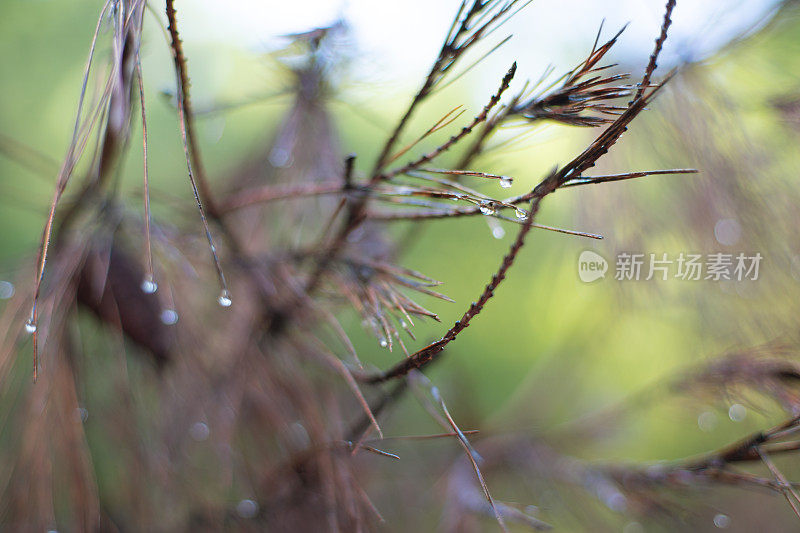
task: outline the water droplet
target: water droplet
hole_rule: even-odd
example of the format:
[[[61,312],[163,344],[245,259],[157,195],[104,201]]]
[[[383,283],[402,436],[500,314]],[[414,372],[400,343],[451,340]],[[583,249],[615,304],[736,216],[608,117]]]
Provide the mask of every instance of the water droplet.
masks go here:
[[[712,431],[716,427],[717,423],[717,416],[714,412],[710,411],[704,411],[698,416],[697,421],[698,426],[701,431],[707,432]]]
[[[528,213],[525,211],[521,209],[516,209],[515,211],[515,215],[518,220],[526,220],[528,217]]]
[[[730,419],[735,422],[739,422],[745,419],[747,412],[747,408],[740,404],[736,403],[730,406],[728,413]]]
[[[229,291],[225,289],[223,289],[219,296],[217,300],[220,306],[225,307],[230,307],[232,304],[232,302]]]
[[[248,499],[244,499],[239,502],[236,507],[236,511],[239,516],[243,518],[251,518],[255,517],[258,512],[259,506],[255,501]]]
[[[37,325],[32,321],[34,320],[29,318],[26,322],[25,325],[25,329],[27,333],[32,334],[37,331]]]
[[[479,205],[480,212],[485,215],[494,215],[496,210],[493,202],[489,200],[483,200]]]
[[[164,325],[173,325],[177,323],[179,317],[176,311],[172,309],[164,309],[160,315],[160,319]]]
[[[386,338],[382,337],[379,342],[380,346],[385,348],[386,347],[388,346],[388,342]]]
[[[501,239],[505,236],[505,232],[504,228],[498,225],[493,228],[492,229],[492,234],[495,239]]]
[[[193,424],[189,430],[190,437],[194,440],[198,442],[204,441],[208,438],[210,434],[210,430],[206,423],[201,422],[197,422]]]
[[[513,182],[513,178],[506,176],[502,176],[500,179],[500,185],[501,187],[506,189],[511,187]]]
[[[454,193],[453,195],[452,193],[451,199],[454,201],[458,201],[463,198],[463,196],[462,194]]]
[[[8,299],[12,297],[15,293],[15,289],[14,285],[10,282],[6,281],[0,281],[0,299]]]
[[[403,329],[407,328],[407,324],[405,320],[401,320],[400,325]]]
[[[731,521],[730,517],[724,514],[720,513],[714,516],[713,521],[714,525],[718,528],[724,529],[729,527]]]
[[[142,281],[140,288],[146,294],[152,294],[156,292],[158,288],[157,284],[152,277],[148,276]]]

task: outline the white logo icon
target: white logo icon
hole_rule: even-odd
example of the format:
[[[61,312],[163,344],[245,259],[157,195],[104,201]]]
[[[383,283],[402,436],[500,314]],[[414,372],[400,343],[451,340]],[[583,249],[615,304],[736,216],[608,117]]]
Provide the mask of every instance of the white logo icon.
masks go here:
[[[578,273],[581,281],[588,283],[593,282],[604,277],[608,269],[608,263],[604,257],[593,251],[587,250],[580,254],[578,262]]]

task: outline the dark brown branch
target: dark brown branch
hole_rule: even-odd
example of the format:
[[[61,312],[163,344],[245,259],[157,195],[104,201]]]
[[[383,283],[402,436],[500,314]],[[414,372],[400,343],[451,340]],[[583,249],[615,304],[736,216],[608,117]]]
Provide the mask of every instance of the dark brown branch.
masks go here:
[[[185,56],[183,52],[182,43],[178,31],[174,6],[174,0],[166,0],[166,11],[168,22],[168,30],[171,42],[170,43],[175,71],[178,76],[179,85],[177,89],[178,104],[182,109],[191,161],[201,198],[211,218],[217,218],[217,211],[210,188],[208,184],[196,140],[194,124],[194,116],[192,110],[190,94],[190,85]]]
[[[671,14],[676,4],[676,0],[668,0],[666,6],[660,34],[656,40],[654,49],[651,55],[642,80],[635,94],[634,100],[640,98],[645,90],[648,86],[651,76],[657,67],[657,60],[667,36],[668,29],[672,23],[671,18]]]

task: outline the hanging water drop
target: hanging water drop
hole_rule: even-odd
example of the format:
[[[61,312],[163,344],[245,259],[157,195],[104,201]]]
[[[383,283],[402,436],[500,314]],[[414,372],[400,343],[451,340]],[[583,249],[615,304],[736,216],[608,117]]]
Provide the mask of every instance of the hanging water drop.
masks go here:
[[[493,202],[489,200],[484,200],[479,205],[480,212],[485,215],[495,215],[495,208]]]
[[[152,294],[156,292],[158,288],[157,284],[151,276],[147,276],[142,282],[140,287],[142,291],[146,294]]]
[[[196,422],[190,427],[189,432],[191,438],[199,443],[208,439],[210,435],[210,429],[206,423],[200,422]]]
[[[388,346],[388,342],[386,338],[382,337],[381,336],[379,343],[381,347],[385,348]]]
[[[37,331],[37,326],[33,321],[33,319],[28,319],[25,324],[25,329],[27,333],[32,334]]]
[[[177,323],[179,317],[176,311],[172,309],[164,309],[160,315],[160,319],[164,325],[173,325]]]
[[[528,213],[525,211],[521,209],[516,209],[515,211],[515,215],[518,220],[526,220],[528,217]]]
[[[239,516],[243,518],[254,518],[258,513],[259,508],[258,504],[254,501],[249,499],[244,499],[239,502],[236,506],[236,511]]]
[[[501,176],[500,181],[500,186],[505,189],[509,188],[512,186],[513,180],[511,177],[505,176]]]
[[[713,522],[716,527],[722,529],[729,527],[731,521],[730,517],[724,514],[720,513],[713,517]]]
[[[227,289],[223,289],[219,296],[217,300],[219,305],[223,307],[230,307],[232,304],[232,302],[229,291]]]

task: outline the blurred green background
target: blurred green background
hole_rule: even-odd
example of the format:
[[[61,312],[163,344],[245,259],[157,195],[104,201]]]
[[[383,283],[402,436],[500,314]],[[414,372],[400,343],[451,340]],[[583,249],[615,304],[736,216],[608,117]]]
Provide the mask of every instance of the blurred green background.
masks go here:
[[[638,119],[594,174],[678,167],[699,168],[698,175],[667,176],[560,191],[544,203],[539,223],[602,234],[602,241],[536,230],[511,273],[485,311],[427,374],[442,390],[461,426],[493,434],[521,430],[543,433],[674,378],[675,373],[731,349],[778,340],[795,342],[800,299],[799,184],[800,154],[800,7],[790,2],[760,30],[699,61],[686,63],[646,115]],[[84,0],[67,4],[5,0],[0,8],[0,273],[0,279],[21,283],[31,282],[36,249],[58,166],[69,141],[82,71],[99,4]],[[209,173],[218,184],[243,157],[264,150],[292,101],[287,72],[268,54],[198,38],[208,20],[187,14],[184,32],[195,107],[200,110],[251,100],[255,101],[199,116],[198,128]],[[730,420],[727,399],[667,395],[633,414],[623,430],[589,445],[575,446],[574,452],[591,459],[657,460],[678,458],[712,449],[780,419],[782,414],[769,402],[748,403],[744,421]],[[477,297],[513,238],[514,225],[504,226],[506,235],[498,240],[484,219],[431,221],[401,263],[444,282],[441,290],[457,302],[422,301],[449,325]],[[161,30],[148,13],[142,59],[147,98],[154,217],[182,225],[196,222],[171,96],[174,80],[170,54]],[[338,74],[330,109],[336,120],[342,151],[358,153],[357,172],[366,172],[417,82],[413,79],[397,88],[350,74],[346,64]],[[621,251],[652,253],[760,253],[763,257],[758,281],[614,281],[614,256]],[[479,162],[480,170],[515,176],[514,194],[526,191],[553,167],[574,157],[598,132],[549,124],[506,150],[489,154]],[[465,104],[468,115],[478,111],[506,64],[495,59],[444,90],[416,117],[408,131],[409,139],[455,105]],[[731,530],[745,531],[763,515],[778,529],[791,530],[792,512],[778,496],[766,499],[761,511],[739,515],[734,500],[742,495],[727,490],[703,495],[732,518]],[[357,317],[351,315],[346,324],[362,359],[384,369],[397,359],[362,330]],[[403,400],[390,419],[392,433],[437,431],[411,398]],[[123,173],[123,195],[134,210],[141,204],[141,149],[135,135]],[[577,259],[583,250],[597,251],[612,263],[605,279],[591,284],[579,281]],[[569,49],[553,51],[557,73],[573,67],[591,45],[593,35],[580,35]],[[431,322],[417,326],[418,346],[441,335],[444,325]],[[639,69],[650,50],[624,50],[621,68]],[[721,220],[734,220],[736,239],[719,241],[714,231]],[[699,428],[698,416],[713,412],[714,427]],[[412,476],[402,467],[389,466],[387,476]],[[519,16],[536,20],[536,3]],[[521,73],[534,80],[540,75],[520,64]],[[386,230],[401,235],[408,229],[401,224]],[[186,1],[181,13],[201,8]],[[97,51],[100,58],[110,53],[106,44]],[[705,515],[697,527],[713,526]],[[409,446],[405,454],[424,453]]]

